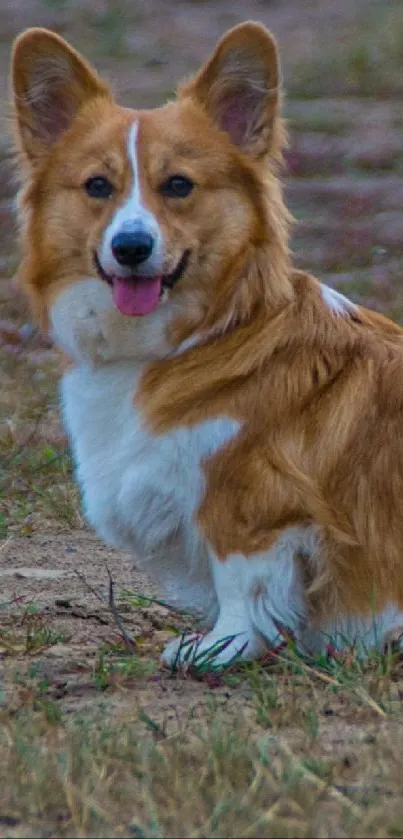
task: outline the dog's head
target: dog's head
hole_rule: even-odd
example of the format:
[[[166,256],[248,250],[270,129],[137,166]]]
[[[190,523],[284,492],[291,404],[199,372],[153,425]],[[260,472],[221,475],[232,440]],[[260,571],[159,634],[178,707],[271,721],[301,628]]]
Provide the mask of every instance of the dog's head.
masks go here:
[[[79,54],[57,35],[41,28],[24,32],[13,45],[12,74],[16,135],[22,185],[19,201],[23,255],[19,276],[44,326],[50,323],[58,341],[79,356],[81,351],[68,339],[69,328],[76,329],[79,311],[81,330],[85,332],[88,311],[113,324],[116,348],[122,335],[136,335],[135,345],[152,333],[157,352],[164,353],[196,332],[221,328],[248,315],[258,299],[281,296],[281,276],[287,263],[287,217],[273,165],[281,156],[283,128],[279,115],[279,63],[274,37],[260,24],[244,23],[227,32],[197,76],[181,87],[175,100],[155,110],[137,111],[117,105],[108,87]],[[263,265],[258,256],[263,247],[267,264]]]

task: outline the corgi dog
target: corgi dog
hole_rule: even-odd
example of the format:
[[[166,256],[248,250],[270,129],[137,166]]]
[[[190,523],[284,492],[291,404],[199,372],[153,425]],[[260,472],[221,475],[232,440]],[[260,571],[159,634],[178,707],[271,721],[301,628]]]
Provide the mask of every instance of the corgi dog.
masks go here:
[[[161,587],[169,601],[201,618],[200,630],[169,642],[162,654],[166,666],[203,662],[222,668],[237,659],[259,659],[287,628],[301,649],[313,653],[331,644],[354,644],[362,652],[400,637],[403,627],[403,330],[387,319],[357,305],[308,274],[293,268],[289,247],[290,216],[284,204],[279,172],[286,136],[282,119],[279,59],[275,39],[261,24],[246,21],[227,32],[201,70],[180,86],[175,99],[151,111],[121,107],[93,68],[59,36],[38,27],[23,32],[13,45],[12,68],[15,137],[21,185],[18,199],[22,254],[18,277],[37,319],[66,356],[61,388],[61,403],[87,519],[104,542],[128,551]]]

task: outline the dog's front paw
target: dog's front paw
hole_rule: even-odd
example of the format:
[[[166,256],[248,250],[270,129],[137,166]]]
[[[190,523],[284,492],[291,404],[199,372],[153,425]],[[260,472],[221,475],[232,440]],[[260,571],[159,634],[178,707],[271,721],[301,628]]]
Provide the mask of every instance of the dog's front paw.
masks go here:
[[[383,650],[389,649],[395,652],[401,653],[403,650],[403,625],[401,624],[397,626],[390,630],[385,632],[382,639],[382,646]]]
[[[192,670],[196,672],[216,672],[226,668],[237,662],[254,659],[263,653],[266,648],[254,635],[245,631],[221,637],[213,631],[204,635],[196,633],[182,635],[169,642],[165,647],[162,654],[162,664],[173,671],[178,669],[185,670]]]

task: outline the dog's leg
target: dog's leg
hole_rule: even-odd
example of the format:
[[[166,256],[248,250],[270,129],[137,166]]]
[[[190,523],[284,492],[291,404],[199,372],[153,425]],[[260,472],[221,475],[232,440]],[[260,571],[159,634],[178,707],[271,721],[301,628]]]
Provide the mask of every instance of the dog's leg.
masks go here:
[[[305,621],[305,604],[303,586],[296,557],[298,539],[295,529],[285,533],[270,551],[248,557],[236,553],[222,561],[211,553],[212,571],[219,608],[218,618],[212,630],[204,635],[193,634],[178,638],[168,644],[163,653],[163,661],[167,666],[184,665],[214,669],[224,667],[237,660],[251,660],[261,657],[270,646],[278,643],[281,639],[281,626],[295,633]]]

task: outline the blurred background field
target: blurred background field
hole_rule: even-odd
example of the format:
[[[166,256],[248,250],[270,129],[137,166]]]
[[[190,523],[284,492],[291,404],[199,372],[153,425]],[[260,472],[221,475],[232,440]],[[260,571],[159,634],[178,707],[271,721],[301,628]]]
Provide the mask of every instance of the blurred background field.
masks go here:
[[[57,410],[57,355],[35,328],[12,281],[19,259],[13,214],[14,188],[7,134],[9,57],[12,40],[26,26],[46,26],[62,34],[109,78],[123,104],[139,107],[157,106],[173,93],[178,81],[199,67],[225,29],[248,18],[262,21],[274,31],[280,45],[290,141],[285,179],[287,199],[297,221],[292,242],[296,263],[360,302],[403,322],[403,0],[152,0],[0,0],[0,783],[0,836],[23,836],[403,836],[402,769],[403,663],[383,656],[361,666],[352,654],[341,661],[302,662],[288,654],[271,668],[252,670],[223,680],[194,682],[159,672],[158,651],[168,636],[185,624],[154,601],[148,581],[132,570],[130,560],[104,548],[84,526],[72,477],[72,466]],[[106,563],[112,573],[119,612],[137,645],[135,656],[128,657],[110,604]]]

